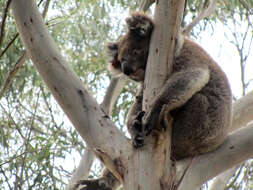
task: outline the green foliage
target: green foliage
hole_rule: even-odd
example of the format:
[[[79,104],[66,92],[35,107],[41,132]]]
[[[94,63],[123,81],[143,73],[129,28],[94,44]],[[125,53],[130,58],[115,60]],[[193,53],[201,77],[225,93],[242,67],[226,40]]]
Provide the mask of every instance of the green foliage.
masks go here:
[[[11,85],[0,101],[0,189],[46,189],[51,190],[64,189],[76,164],[73,160],[77,161],[76,157],[80,156],[85,147],[81,139],[47,89],[31,61],[27,60],[15,76]],[[110,76],[106,68],[107,57],[105,51],[105,45],[107,41],[115,40],[125,31],[123,19],[132,10],[136,10],[139,1],[124,0],[87,0],[83,1],[75,0],[51,1],[45,21],[49,31],[53,37],[62,53],[68,62],[93,95],[100,103],[110,80]],[[119,128],[125,131],[125,120],[127,112],[133,100],[138,85],[130,82],[123,90],[113,110],[112,118]],[[225,23],[231,20],[235,11],[243,18],[247,18],[249,11],[238,0],[226,1],[219,0],[215,16],[205,20],[203,26],[214,23],[218,19]],[[0,58],[0,84],[1,90],[14,66],[20,57],[23,47],[21,41],[18,37]],[[9,10],[5,28],[5,34],[0,50],[0,55],[17,33],[13,17]],[[196,0],[188,0],[184,23],[189,23],[198,13],[202,6],[202,1]],[[0,0],[0,11],[4,10],[7,0]],[[39,8],[43,12],[46,0],[44,0]],[[253,7],[253,1],[246,1],[249,6]],[[71,168],[66,167],[71,160],[73,164]]]

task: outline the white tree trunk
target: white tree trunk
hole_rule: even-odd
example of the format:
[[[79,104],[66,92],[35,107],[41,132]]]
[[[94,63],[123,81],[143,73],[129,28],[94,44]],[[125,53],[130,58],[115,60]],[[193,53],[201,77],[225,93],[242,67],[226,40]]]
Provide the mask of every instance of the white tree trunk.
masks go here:
[[[184,7],[184,0],[158,0],[156,4],[154,19],[156,26],[152,34],[149,53],[144,86],[143,110],[147,110],[151,101],[160,90],[166,80],[172,69],[172,63],[174,56],[174,48],[178,35]],[[157,190],[168,189],[172,182],[172,172],[170,156],[171,125],[167,127],[168,131],[151,135],[145,139],[145,145],[143,148],[135,150],[133,155],[129,161],[128,166],[130,169],[125,177],[124,188],[128,190]]]

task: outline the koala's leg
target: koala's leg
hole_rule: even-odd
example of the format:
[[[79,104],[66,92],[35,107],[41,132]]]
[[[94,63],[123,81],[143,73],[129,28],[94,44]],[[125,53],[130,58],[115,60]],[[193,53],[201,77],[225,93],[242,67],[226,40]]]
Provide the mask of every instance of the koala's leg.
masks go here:
[[[128,111],[126,124],[127,126],[128,132],[129,132],[131,136],[136,134],[137,133],[142,130],[141,127],[141,124],[138,120],[136,120],[138,114],[142,111],[142,107],[143,91],[143,86],[142,83],[136,95],[136,99],[134,103],[132,105],[129,111]],[[137,126],[133,127],[135,123],[136,122],[140,124],[140,125],[135,125]],[[136,128],[139,127],[140,127],[140,128]]]
[[[210,128],[211,121],[208,114],[208,109],[210,108],[210,104],[208,99],[204,94],[196,93],[188,102],[181,107],[175,110],[170,111],[173,118],[172,139],[172,153],[171,153],[173,160],[179,160],[183,158],[196,155],[200,153],[198,149],[208,142],[208,136],[211,136],[211,134],[208,135]]]
[[[157,124],[159,117],[160,112],[165,104],[166,108],[170,111],[175,109],[185,104],[195,93],[199,91],[208,83],[210,76],[209,70],[206,66],[202,68],[198,67],[195,68],[191,67],[181,71],[173,73],[166,82],[160,92],[151,104],[150,109],[145,114],[142,120],[145,135],[149,135],[152,130],[154,129]]]
[[[139,148],[137,147],[142,147],[144,143],[143,132],[142,122],[142,118],[144,114],[144,112],[142,112],[142,108],[143,90],[143,83],[142,83],[137,93],[135,102],[134,102],[129,111],[127,116],[127,120],[126,125],[127,123],[128,132],[130,133],[132,141],[134,147]]]
[[[212,151],[214,150],[223,143],[226,137],[227,133],[227,128],[230,124],[225,121],[231,116],[227,111],[228,109],[223,107],[225,101],[221,99],[217,101],[216,97],[209,97],[202,93],[196,93],[188,102],[181,107],[170,112],[173,118],[172,139],[172,155],[174,159],[178,160],[186,157],[193,156]],[[214,100],[218,103],[219,106],[215,105]]]
[[[120,185],[121,185],[120,183],[114,175],[106,168],[105,168],[103,172],[102,177],[99,178],[94,180],[81,180],[77,183],[73,189],[74,190],[117,190]]]

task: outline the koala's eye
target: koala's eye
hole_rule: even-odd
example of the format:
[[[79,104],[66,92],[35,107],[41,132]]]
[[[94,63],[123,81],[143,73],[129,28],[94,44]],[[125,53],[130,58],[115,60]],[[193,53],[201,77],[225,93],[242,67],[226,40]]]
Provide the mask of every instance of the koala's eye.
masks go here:
[[[133,50],[133,55],[139,55],[140,54],[140,50],[135,50],[137,49]]]

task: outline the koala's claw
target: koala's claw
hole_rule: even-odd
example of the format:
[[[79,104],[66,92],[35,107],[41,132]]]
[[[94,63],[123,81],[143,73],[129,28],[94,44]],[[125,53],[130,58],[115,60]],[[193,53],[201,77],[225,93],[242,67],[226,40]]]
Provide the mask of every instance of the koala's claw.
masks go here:
[[[145,114],[145,111],[142,111],[138,112],[136,119],[140,121],[140,123],[142,119]]]
[[[147,136],[151,134],[151,133],[156,127],[159,117],[159,112],[149,112],[151,113],[146,113],[143,118],[142,121],[142,126],[144,130],[144,134]]]
[[[133,146],[136,148],[139,148],[144,146],[144,139],[142,135],[141,134],[137,134],[134,138],[133,142]]]
[[[144,133],[146,136],[151,135],[149,134],[153,131],[153,127],[151,127],[151,125],[149,125],[144,128]]]
[[[74,190],[112,190],[111,188],[106,186],[106,184],[102,181],[98,179],[94,180],[82,180],[78,181],[78,182],[73,189]]]
[[[140,111],[137,115],[134,121],[133,122],[132,126],[134,130],[138,133],[142,133],[142,117],[144,116],[145,112],[144,111]]]
[[[133,125],[132,126],[134,130],[138,133],[141,133],[142,131],[142,126],[140,121],[136,119],[136,120],[133,121]]]

